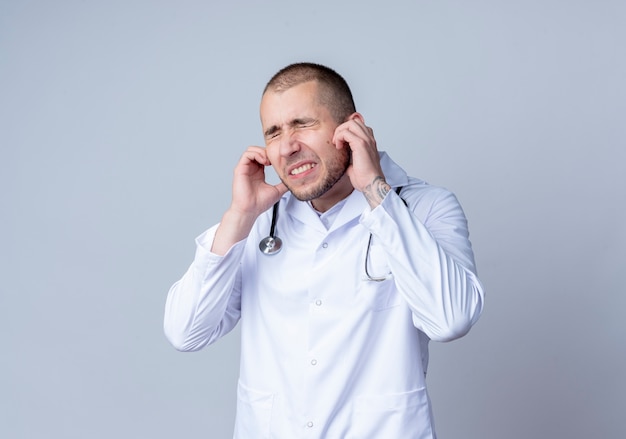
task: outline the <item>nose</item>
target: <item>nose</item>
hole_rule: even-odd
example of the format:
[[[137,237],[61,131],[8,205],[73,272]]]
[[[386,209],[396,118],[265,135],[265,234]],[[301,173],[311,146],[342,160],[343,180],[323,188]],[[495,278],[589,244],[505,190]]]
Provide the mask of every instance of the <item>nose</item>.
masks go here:
[[[289,131],[285,131],[281,137],[279,150],[281,155],[285,157],[292,155],[300,150],[300,142],[298,136],[296,132],[292,130],[287,130]]]

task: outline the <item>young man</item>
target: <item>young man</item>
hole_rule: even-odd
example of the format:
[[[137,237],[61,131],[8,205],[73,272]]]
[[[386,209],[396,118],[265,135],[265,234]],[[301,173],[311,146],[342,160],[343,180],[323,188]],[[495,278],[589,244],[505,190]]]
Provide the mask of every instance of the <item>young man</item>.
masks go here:
[[[198,237],[196,255],[187,273],[169,290],[164,327],[169,341],[180,351],[195,351],[221,338],[241,320],[241,358],[235,438],[377,438],[436,438],[425,381],[429,340],[448,341],[465,335],[481,314],[484,296],[476,271],[465,216],[454,194],[411,177],[376,147],[375,136],[355,107],[348,85],[335,71],[317,64],[303,63],[286,66],[271,79],[262,96],[260,111],[266,147],[252,146],[245,151],[235,169],[231,204],[220,223]],[[272,166],[282,181],[274,186],[265,182],[265,166]]]

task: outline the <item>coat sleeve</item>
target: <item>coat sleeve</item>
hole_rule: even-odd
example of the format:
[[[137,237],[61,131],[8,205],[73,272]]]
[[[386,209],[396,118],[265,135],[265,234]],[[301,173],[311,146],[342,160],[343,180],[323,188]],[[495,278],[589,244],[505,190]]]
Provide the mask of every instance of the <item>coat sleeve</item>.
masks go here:
[[[462,337],[478,319],[482,311],[484,299],[483,287],[478,279],[465,215],[456,197],[446,189],[429,187],[425,196],[416,196],[409,186],[402,194],[408,204],[408,208],[395,192],[390,192],[378,207],[362,216],[361,221],[379,241],[385,250],[396,286],[412,311],[414,325],[431,339],[437,341],[449,341]]]
[[[217,226],[214,226],[196,239],[196,252],[193,262],[181,279],[174,283],[167,295],[164,320],[164,332],[170,343],[179,351],[196,351],[220,338],[234,328],[240,318],[241,306],[241,276],[239,268],[246,241],[242,241],[233,246],[225,256],[214,255],[210,250]]]

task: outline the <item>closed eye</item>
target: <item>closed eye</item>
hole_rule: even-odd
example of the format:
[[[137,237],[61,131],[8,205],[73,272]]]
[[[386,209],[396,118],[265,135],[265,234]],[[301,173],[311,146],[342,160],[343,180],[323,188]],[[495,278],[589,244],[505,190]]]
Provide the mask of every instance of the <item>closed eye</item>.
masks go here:
[[[271,127],[265,131],[264,135],[266,139],[272,139],[276,137],[280,134],[280,130],[277,126],[273,126]]]
[[[294,119],[291,124],[292,126],[299,127],[309,127],[315,125],[317,121],[315,119],[309,118],[306,118],[302,119]]]

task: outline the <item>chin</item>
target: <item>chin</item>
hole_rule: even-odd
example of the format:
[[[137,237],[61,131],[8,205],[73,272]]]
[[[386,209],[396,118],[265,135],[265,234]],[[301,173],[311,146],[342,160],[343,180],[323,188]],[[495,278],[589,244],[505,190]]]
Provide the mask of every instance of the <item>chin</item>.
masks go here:
[[[321,181],[313,182],[307,186],[294,188],[293,185],[287,184],[284,179],[282,180],[295,198],[301,201],[312,201],[322,196],[332,188],[345,174],[350,164],[350,155],[342,150],[343,154],[340,154],[338,158],[331,162],[326,167],[327,171],[323,175]]]
[[[327,179],[317,186],[306,188],[301,188],[293,189],[288,187],[292,194],[296,198],[300,201],[311,201],[316,199],[322,196],[332,188],[337,181]]]
[[[318,195],[317,196],[317,192],[308,192],[300,190],[296,190],[296,191],[290,189],[290,191],[294,197],[300,201],[311,201],[317,198],[322,194]]]

